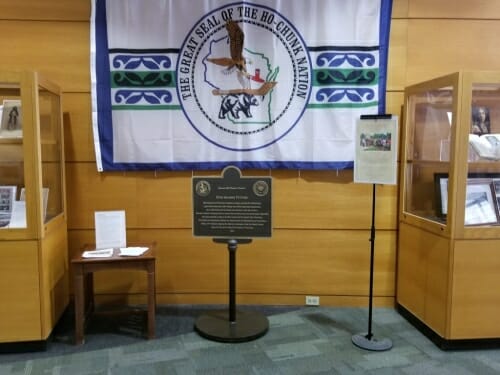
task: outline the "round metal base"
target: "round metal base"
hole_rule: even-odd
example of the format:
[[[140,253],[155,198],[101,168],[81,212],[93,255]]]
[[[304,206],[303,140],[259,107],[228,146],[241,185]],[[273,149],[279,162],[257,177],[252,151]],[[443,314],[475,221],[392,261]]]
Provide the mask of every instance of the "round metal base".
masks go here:
[[[388,350],[392,348],[392,341],[389,339],[384,339],[378,340],[372,336],[371,339],[367,339],[367,334],[357,334],[352,336],[352,340],[353,344],[363,349],[373,351],[384,351]]]
[[[267,317],[257,312],[252,312],[236,311],[236,318],[234,322],[229,321],[229,311],[213,311],[205,314],[197,318],[194,326],[195,330],[201,336],[210,340],[229,343],[244,342],[254,340],[262,336],[268,331],[269,325]]]

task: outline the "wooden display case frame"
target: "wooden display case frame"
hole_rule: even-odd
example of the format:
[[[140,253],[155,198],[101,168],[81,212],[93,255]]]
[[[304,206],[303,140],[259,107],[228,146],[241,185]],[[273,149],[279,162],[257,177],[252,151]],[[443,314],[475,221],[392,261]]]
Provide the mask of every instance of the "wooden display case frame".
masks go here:
[[[500,175],[500,160],[470,161],[469,149],[472,109],[481,100],[479,87],[496,87],[500,99],[500,72],[458,72],[411,86],[405,89],[400,188],[398,253],[396,298],[398,310],[443,349],[500,345],[500,322],[496,317],[500,316],[500,291],[495,286],[500,284],[500,225],[499,221],[481,225],[465,225],[465,206],[467,190],[471,175]],[[416,159],[415,144],[416,120],[416,98],[443,88],[452,88],[448,95],[452,102],[446,104],[451,110],[449,153],[444,160],[429,158]],[[434,176],[445,173],[448,177],[448,202],[446,219],[430,213],[439,210],[439,200],[432,196],[436,192]],[[414,180],[415,167],[428,176],[427,191],[419,192]],[[424,196],[429,202],[421,212],[410,207],[412,194],[417,197]],[[493,108],[487,107],[499,116],[500,106]],[[500,123],[496,122],[494,132],[500,133]]]
[[[0,352],[6,346],[9,351],[16,343],[22,350],[43,349],[53,329],[69,302],[68,248],[65,179],[64,140],[61,105],[61,93],[59,87],[36,72],[26,71],[0,71],[0,99],[19,99],[22,104],[22,137],[0,137],[0,167],[5,173],[0,178],[14,180],[18,191],[24,189],[26,209],[26,227],[0,228],[0,292],[3,307],[0,313]],[[51,216],[44,215],[44,204],[47,200],[46,188],[50,187],[49,202],[55,202]],[[42,105],[42,100],[48,100],[48,105]]]

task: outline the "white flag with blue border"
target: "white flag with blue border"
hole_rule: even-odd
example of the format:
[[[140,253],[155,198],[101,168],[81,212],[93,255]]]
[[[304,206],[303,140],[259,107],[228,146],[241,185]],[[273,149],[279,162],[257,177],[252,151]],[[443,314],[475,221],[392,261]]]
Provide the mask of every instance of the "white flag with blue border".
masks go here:
[[[92,0],[91,31],[91,62],[93,129],[98,171],[127,170],[175,170],[220,169],[230,164],[241,168],[339,169],[353,168],[355,125],[360,115],[384,113],[388,46],[392,0],[250,0],[242,1],[220,0]]]

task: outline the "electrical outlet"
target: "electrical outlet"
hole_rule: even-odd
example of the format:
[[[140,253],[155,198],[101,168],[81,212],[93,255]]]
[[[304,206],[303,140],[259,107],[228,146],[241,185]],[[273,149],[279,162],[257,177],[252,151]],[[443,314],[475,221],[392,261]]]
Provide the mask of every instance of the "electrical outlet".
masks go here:
[[[319,306],[320,304],[320,297],[318,296],[306,296],[305,299],[305,304],[309,306]]]

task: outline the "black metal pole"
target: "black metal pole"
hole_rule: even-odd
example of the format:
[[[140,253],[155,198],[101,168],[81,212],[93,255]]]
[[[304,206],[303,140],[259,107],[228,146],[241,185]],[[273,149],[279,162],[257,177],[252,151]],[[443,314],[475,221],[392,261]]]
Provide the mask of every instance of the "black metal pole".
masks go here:
[[[228,240],[229,262],[229,319],[230,323],[236,322],[236,279],[235,275],[236,259],[236,253],[238,242],[237,240],[232,239]]]
[[[371,244],[370,259],[370,270],[369,293],[369,307],[368,328],[368,332],[366,337],[370,341],[373,335],[372,332],[372,318],[373,296],[373,285],[374,255],[375,233],[375,211],[376,189],[376,184],[373,184],[372,201],[372,214],[371,231],[370,240]]]
[[[233,343],[253,340],[263,335],[268,331],[269,325],[267,317],[261,313],[248,311],[236,311],[236,251],[239,244],[247,244],[253,241],[249,239],[242,238],[236,239],[214,238],[213,241],[217,243],[225,243],[229,252],[229,301],[228,310],[210,312],[202,315],[196,321],[194,327],[197,332],[203,337],[216,341]]]

